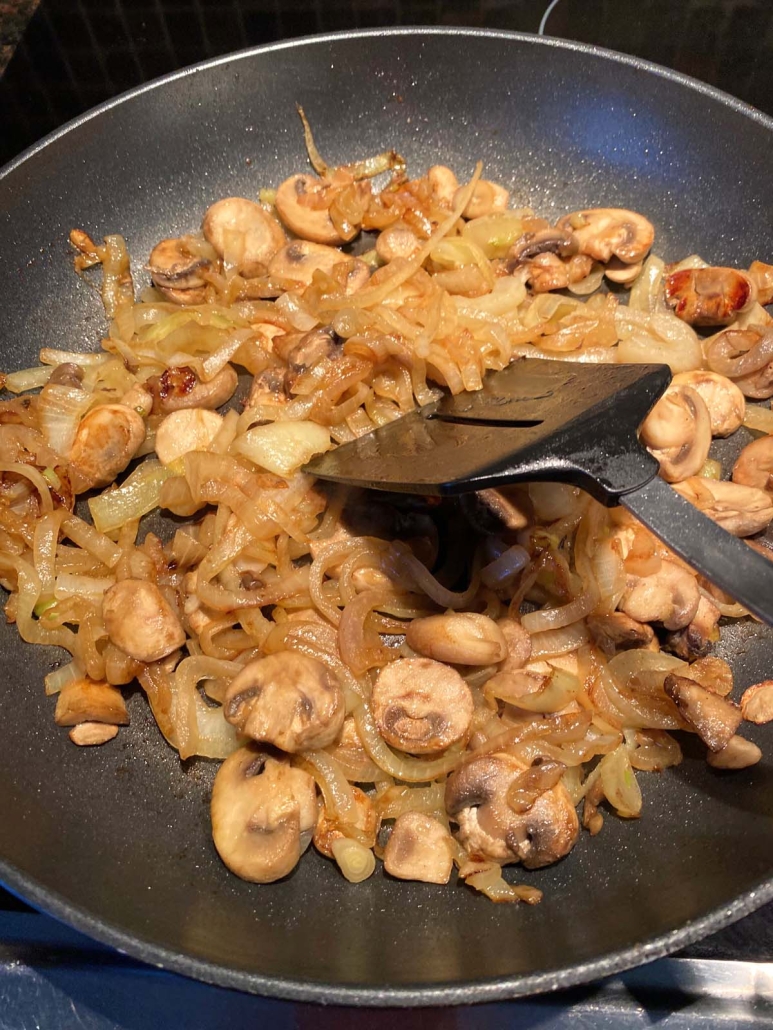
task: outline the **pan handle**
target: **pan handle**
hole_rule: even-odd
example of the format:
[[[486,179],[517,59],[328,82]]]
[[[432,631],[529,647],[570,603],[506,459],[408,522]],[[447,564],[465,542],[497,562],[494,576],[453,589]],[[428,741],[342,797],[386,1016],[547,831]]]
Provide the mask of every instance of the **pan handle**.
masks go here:
[[[670,548],[700,574],[730,595],[767,625],[773,626],[773,563],[727,532],[681,496],[657,475],[646,484],[620,498],[620,502]]]

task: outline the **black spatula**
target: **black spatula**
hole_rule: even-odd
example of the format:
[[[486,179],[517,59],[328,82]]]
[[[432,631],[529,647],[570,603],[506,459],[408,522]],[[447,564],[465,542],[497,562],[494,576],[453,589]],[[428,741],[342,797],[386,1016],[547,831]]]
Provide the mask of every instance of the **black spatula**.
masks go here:
[[[429,495],[451,495],[527,481],[544,480],[577,484],[607,506],[622,504],[684,560],[769,625],[773,625],[773,564],[727,532],[686,501],[658,476],[658,463],[639,442],[637,432],[644,418],[670,382],[670,370],[663,365],[587,365],[523,358],[486,378],[482,391],[444,398],[312,461],[305,470],[321,478],[374,489]]]

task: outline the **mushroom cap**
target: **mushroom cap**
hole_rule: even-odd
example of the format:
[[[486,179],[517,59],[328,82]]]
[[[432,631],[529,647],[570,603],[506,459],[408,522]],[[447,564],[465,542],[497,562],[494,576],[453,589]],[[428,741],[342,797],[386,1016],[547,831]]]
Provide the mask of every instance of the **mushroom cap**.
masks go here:
[[[86,414],[79,424],[69,456],[70,465],[73,472],[73,485],[77,493],[96,487],[107,486],[113,482],[118,474],[125,469],[145,439],[145,422],[141,415],[133,409],[121,404],[106,404],[94,408]]]
[[[692,325],[705,326],[728,325],[757,301],[757,287],[748,274],[731,268],[717,267],[706,267],[695,269],[681,269],[666,275],[664,279],[665,299],[680,319]]]
[[[209,207],[204,216],[202,228],[205,237],[222,259],[234,245],[232,241],[241,236],[242,248],[237,270],[246,278],[263,274],[274,255],[285,242],[285,234],[276,220],[261,205],[244,198],[232,197],[219,200]],[[234,248],[238,253],[238,245]]]
[[[651,649],[655,642],[655,634],[651,627],[634,619],[622,612],[589,614],[586,619],[586,625],[596,645],[607,655],[612,657],[619,651],[641,648]]]
[[[619,608],[627,615],[641,623],[661,622],[668,631],[681,629],[689,624],[697,612],[701,596],[695,575],[677,563],[663,559],[657,572],[644,576],[630,576],[628,582],[628,588],[619,603]]]
[[[773,436],[764,436],[752,441],[742,450],[733,467],[732,474],[732,481],[738,484],[768,491],[773,493]]]
[[[316,243],[333,245],[345,242],[331,220],[327,206],[318,206],[316,201],[324,199],[324,191],[329,188],[322,180],[310,174],[302,173],[292,176],[280,184],[275,197],[276,209],[283,223],[293,232],[303,239]],[[303,203],[304,199],[312,200],[312,203]]]
[[[151,252],[147,267],[155,286],[180,291],[204,287],[207,283],[198,272],[210,265],[210,261],[204,256],[191,253],[181,238],[168,238],[158,242]]]
[[[528,868],[538,868],[552,863],[565,856],[575,844],[579,831],[579,820],[568,793],[561,782],[539,795],[526,812],[517,814],[507,802],[507,794],[514,781],[523,773],[527,766],[510,754],[497,752],[470,758],[451,774],[446,783],[445,802],[448,815],[459,824],[458,839],[469,855],[478,855],[504,863],[521,862]]]
[[[353,258],[334,247],[301,239],[286,243],[274,256],[269,263],[268,270],[270,275],[297,281],[307,285],[311,283],[315,272],[319,270],[331,275],[336,266],[342,265],[346,266],[346,294],[352,294],[369,279],[369,269],[363,261]]]
[[[211,802],[211,819],[214,844],[222,860],[231,871],[245,880],[258,883],[274,882],[290,873],[309,844],[317,815],[315,783],[311,775],[248,745],[236,751],[227,758],[216,775]]]
[[[127,579],[116,583],[105,592],[103,602],[103,619],[110,640],[118,647],[131,657],[141,662],[154,662],[170,654],[185,643],[186,635],[177,615],[156,585],[145,580]]]
[[[673,376],[671,386],[687,386],[700,396],[706,406],[710,416],[711,434],[715,437],[727,437],[736,431],[743,422],[745,414],[745,399],[741,390],[731,379],[710,370],[698,369],[692,371],[680,372]]]
[[[413,619],[406,630],[406,641],[413,650],[441,662],[466,665],[485,665],[503,661],[507,655],[507,644],[501,630],[493,620],[482,614],[462,612]]]
[[[723,749],[734,735],[742,720],[741,710],[735,703],[706,689],[688,677],[669,674],[664,681],[664,691],[674,702],[680,714],[701,738],[711,751],[717,752]]]
[[[268,742],[290,753],[325,747],[335,740],[342,728],[345,712],[344,696],[335,676],[322,662],[302,654],[290,651],[284,651],[249,662],[233,680],[226,691],[223,708],[225,718],[242,733],[259,742]]]
[[[581,252],[598,261],[606,263],[614,256],[625,264],[636,264],[642,261],[649,251],[654,240],[654,226],[643,216],[630,210],[613,208],[596,208],[578,211],[563,217],[557,222],[557,228],[572,230],[579,242]]]
[[[773,520],[773,496],[763,490],[733,482],[708,479],[696,476],[674,485],[678,492],[731,534],[740,537],[749,536],[764,529]]]
[[[660,464],[660,475],[669,482],[675,483],[695,475],[700,471],[708,457],[711,441],[711,419],[706,405],[700,395],[689,386],[671,384],[649,413],[640,430],[641,440]]]
[[[201,381],[190,366],[170,366],[160,376],[151,378],[147,384],[153,394],[155,411],[167,414],[174,411],[189,408],[202,408],[213,410],[226,403],[233,395],[238,384],[238,375],[231,365],[227,364],[208,382]]]
[[[474,707],[471,691],[457,671],[428,657],[395,660],[382,669],[374,685],[371,697],[372,713],[380,734],[388,744],[406,753],[420,755],[441,751],[465,737],[471,723]]]
[[[417,811],[410,811],[402,814],[396,819],[384,852],[384,868],[388,874],[399,879],[443,884],[448,882],[453,866],[452,849],[453,843],[450,832],[438,819]]]

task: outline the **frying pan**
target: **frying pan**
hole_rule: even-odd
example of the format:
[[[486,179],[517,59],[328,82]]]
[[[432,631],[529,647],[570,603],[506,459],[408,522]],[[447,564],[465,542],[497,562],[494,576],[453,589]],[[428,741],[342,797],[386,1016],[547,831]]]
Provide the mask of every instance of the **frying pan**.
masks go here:
[[[217,984],[284,998],[368,1005],[450,1004],[506,998],[584,982],[668,953],[738,918],[773,897],[773,774],[768,763],[729,776],[710,771],[696,751],[668,774],[640,776],[646,803],[638,822],[608,817],[597,839],[584,834],[570,858],[541,872],[516,874],[546,892],[539,907],[493,905],[467,889],[391,881],[380,873],[357,887],[344,882],[332,864],[311,853],[284,882],[260,888],[227,874],[211,845],[207,807],[214,763],[179,760],[163,741],[139,694],[130,698],[131,726],[106,748],[77,749],[55,725],[41,685],[55,653],[22,644],[13,627],[1,627],[3,670],[0,694],[0,879],[36,906],[140,959]],[[580,45],[502,33],[426,29],[327,36],[251,50],[167,77],[110,102],[44,140],[0,174],[0,338],[4,368],[30,366],[41,345],[94,347],[104,326],[97,297],[71,271],[66,241],[69,228],[125,233],[138,267],[157,239],[194,228],[208,204],[225,195],[247,195],[307,166],[294,104],[303,103],[327,160],[338,163],[395,146],[417,171],[440,161],[467,175],[480,157],[488,175],[509,185],[515,206],[530,205],[549,217],[585,206],[621,206],[644,211],[657,225],[657,251],[670,260],[695,250],[719,265],[773,258],[773,229],[768,198],[773,172],[773,121],[721,93],[643,62]],[[770,673],[773,650],[767,632],[752,623],[727,628],[720,653],[732,660],[740,689]],[[751,734],[770,751],[770,733]]]

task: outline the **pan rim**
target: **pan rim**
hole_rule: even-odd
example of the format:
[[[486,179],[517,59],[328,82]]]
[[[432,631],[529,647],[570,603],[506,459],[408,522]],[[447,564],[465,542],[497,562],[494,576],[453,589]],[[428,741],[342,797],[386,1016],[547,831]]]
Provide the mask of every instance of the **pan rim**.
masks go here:
[[[530,974],[448,983],[366,986],[298,980],[239,970],[181,953],[126,932],[72,903],[0,857],[0,883],[36,908],[129,957],[216,986],[240,990],[257,995],[296,1002],[375,1007],[450,1006],[508,1000],[573,987],[613,975],[667,955],[742,918],[773,899],[773,874],[736,898],[671,931],[589,961]],[[108,100],[62,125],[23,151],[0,169],[0,182],[59,139],[122,104],[164,85],[217,67],[271,53],[346,40],[407,36],[441,36],[495,39],[572,51],[624,65],[665,79],[724,105],[773,132],[773,118],[727,93],[687,75],[637,57],[590,44],[527,33],[463,27],[409,26],[393,28],[359,29],[296,38],[242,49],[197,63],[142,84]]]

